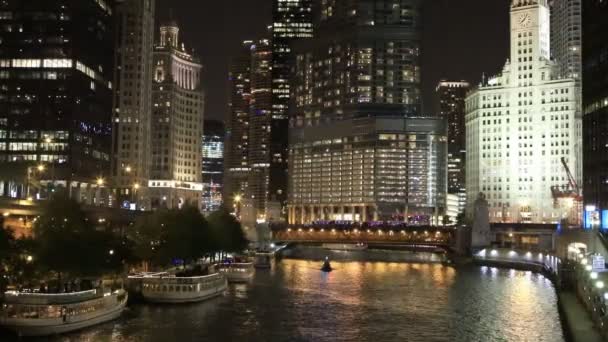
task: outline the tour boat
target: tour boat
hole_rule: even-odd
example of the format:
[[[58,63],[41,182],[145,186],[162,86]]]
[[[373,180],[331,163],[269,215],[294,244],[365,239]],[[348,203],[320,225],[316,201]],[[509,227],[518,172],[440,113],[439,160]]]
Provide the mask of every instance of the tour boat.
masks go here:
[[[141,291],[143,299],[149,302],[158,303],[184,303],[202,301],[222,294],[227,289],[227,280],[222,274],[216,273],[204,276],[182,277],[166,273],[152,276],[145,276],[141,278]]]
[[[234,263],[224,263],[219,265],[218,270],[222,274],[227,278],[228,282],[245,282],[250,280],[253,276],[255,271],[254,266],[252,262],[236,262]]]
[[[0,309],[0,326],[13,331],[20,336],[47,336],[70,332],[113,320],[119,317],[126,306],[128,295],[123,289],[109,293],[103,293],[102,289],[94,289],[86,291],[56,294],[36,293],[26,293],[11,291],[5,292],[4,301]]]
[[[256,252],[255,254],[254,267],[257,268],[262,269],[266,269],[271,268],[271,259],[273,255],[273,253],[267,252]]]

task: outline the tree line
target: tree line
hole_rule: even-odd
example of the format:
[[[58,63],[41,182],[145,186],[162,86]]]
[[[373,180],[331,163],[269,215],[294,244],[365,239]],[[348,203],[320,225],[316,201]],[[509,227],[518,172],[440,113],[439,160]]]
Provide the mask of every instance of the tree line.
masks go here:
[[[187,264],[204,257],[214,258],[219,255],[242,252],[248,244],[239,221],[225,209],[220,209],[205,218],[196,207],[185,207],[181,209],[163,210],[143,215],[125,229],[117,229],[110,224],[102,224],[93,220],[85,213],[77,202],[62,195],[58,195],[45,203],[42,213],[34,222],[32,235],[28,237],[16,238],[10,229],[0,229],[0,291],[10,284],[24,284],[55,279],[60,282],[69,278],[98,277],[103,275],[125,273],[129,268],[145,264],[147,268],[160,270],[176,263]]]

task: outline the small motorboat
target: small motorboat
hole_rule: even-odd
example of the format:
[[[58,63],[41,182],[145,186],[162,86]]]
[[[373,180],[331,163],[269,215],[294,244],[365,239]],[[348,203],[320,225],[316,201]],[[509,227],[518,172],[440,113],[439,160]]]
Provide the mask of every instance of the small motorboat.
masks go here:
[[[321,269],[321,271],[326,272],[331,272],[333,270],[329,261],[328,257],[326,257]]]

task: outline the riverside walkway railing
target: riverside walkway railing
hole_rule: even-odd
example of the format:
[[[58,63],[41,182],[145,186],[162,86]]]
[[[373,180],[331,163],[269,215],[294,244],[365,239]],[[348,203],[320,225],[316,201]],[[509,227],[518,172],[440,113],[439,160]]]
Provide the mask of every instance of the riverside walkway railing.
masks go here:
[[[554,276],[558,276],[561,262],[561,259],[549,253],[545,253],[536,251],[531,251],[514,249],[498,248],[487,248],[478,252],[473,255],[473,260],[479,263],[486,263],[490,264],[503,265],[507,267],[520,266],[534,269],[535,271],[544,272]]]

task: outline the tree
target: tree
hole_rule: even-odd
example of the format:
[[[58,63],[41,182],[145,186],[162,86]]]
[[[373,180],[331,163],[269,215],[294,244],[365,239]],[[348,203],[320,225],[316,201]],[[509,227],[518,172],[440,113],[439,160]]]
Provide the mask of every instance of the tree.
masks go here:
[[[456,224],[459,226],[466,225],[468,224],[465,211],[461,213],[459,213],[456,218]]]
[[[4,229],[1,225],[0,228],[0,293],[4,292],[8,283],[8,277],[10,273],[10,260],[12,259],[14,252],[14,247],[15,239],[12,230],[8,229]]]
[[[133,228],[127,232],[127,238],[132,244],[132,250],[134,257],[145,264],[153,264],[158,262],[159,253],[158,252],[163,236],[162,237],[163,228],[169,211],[161,210],[148,215],[143,216],[138,219]]]
[[[248,243],[239,221],[224,208],[222,208],[209,215],[208,219],[213,236],[217,251],[232,252],[242,252],[247,247]]]
[[[199,210],[195,207],[186,207],[179,210],[171,210],[165,214],[162,220],[162,237],[159,254],[165,260],[170,260],[174,258],[180,259],[187,263],[202,257],[212,249],[211,236],[207,222]]]
[[[56,195],[45,204],[42,214],[34,224],[34,238],[36,245],[36,261],[43,269],[57,273],[59,280],[64,273],[73,276],[98,276],[105,273],[119,271],[122,267],[123,256],[116,252],[123,252],[121,245],[121,240],[110,231],[98,230],[88,218],[78,203],[64,195]]]

